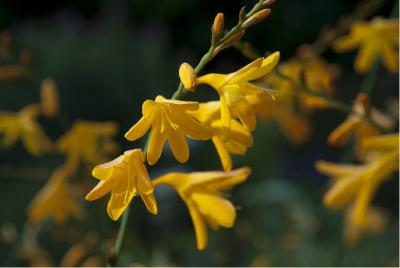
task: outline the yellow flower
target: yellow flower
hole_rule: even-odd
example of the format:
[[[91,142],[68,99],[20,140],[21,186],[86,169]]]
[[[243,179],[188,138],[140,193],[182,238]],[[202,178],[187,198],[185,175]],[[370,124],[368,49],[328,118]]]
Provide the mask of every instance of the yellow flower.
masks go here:
[[[207,227],[206,223],[215,230],[221,226],[227,228],[231,228],[234,224],[236,217],[236,212],[234,207],[231,202],[224,198],[222,194],[223,190],[229,189],[235,185],[245,181],[251,172],[250,168],[245,167],[243,168],[228,172],[212,171],[208,172],[182,173],[169,173],[154,180],[154,186],[165,184],[177,189],[176,190],[187,206],[193,222],[197,241],[197,248],[201,250],[205,249],[208,239]]]
[[[87,194],[86,198],[88,201],[92,201],[101,198],[109,192],[111,192],[111,197],[108,203],[107,211],[110,218],[115,221],[119,219],[119,218],[127,208],[133,197],[139,194],[146,206],[149,212],[153,214],[157,214],[157,204],[154,195],[154,188],[143,162],[144,161],[143,152],[139,149],[127,151],[124,154],[109,162],[95,167],[92,172],[92,175],[101,181]]]
[[[13,146],[20,138],[27,150],[30,154],[37,156],[51,151],[52,147],[52,143],[45,133],[40,125],[36,121],[36,119],[40,113],[40,109],[38,105],[29,105],[22,109],[20,112],[16,113],[0,112],[0,131],[3,135],[2,146],[7,148]]]
[[[167,140],[173,154],[178,161],[182,163],[188,162],[189,154],[189,148],[185,138],[187,136],[192,139],[207,140],[212,136],[211,131],[206,127],[202,125],[191,117],[187,112],[197,110],[200,103],[165,99],[163,96],[157,96],[155,101],[148,100],[143,103],[142,110],[143,117],[125,134],[126,139],[133,141],[143,136],[151,126],[151,130],[147,152],[147,160],[150,165],[154,165],[159,159],[166,140]]]
[[[366,139],[367,144],[380,144],[376,141],[382,141],[382,139],[388,139],[391,144],[390,148],[379,147],[378,153],[366,163],[359,165],[330,163],[322,161],[318,161],[316,165],[317,170],[335,179],[332,187],[325,196],[324,201],[325,205],[332,208],[340,208],[345,206],[354,200],[354,209],[352,216],[355,223],[360,226],[365,226],[367,212],[369,205],[374,194],[381,184],[386,180],[394,173],[398,170],[399,153],[398,149],[398,134],[396,134],[397,139],[394,143],[392,137],[375,137]],[[367,147],[363,150],[372,150]]]
[[[29,206],[28,211],[29,219],[35,222],[40,222],[44,220],[48,217],[52,218],[56,223],[63,224],[67,222],[71,217],[78,219],[83,218],[84,212],[80,204],[75,200],[71,194],[74,192],[74,188],[68,184],[67,180],[70,175],[70,173],[67,166],[63,166],[56,169],[52,174],[49,180],[43,188],[37,195]]]
[[[252,82],[261,78],[271,71],[275,67],[279,60],[280,54],[276,52],[266,58],[259,58],[246,66],[235,72],[227,75],[214,73],[205,75],[198,78],[198,84],[207,84],[211,86],[217,91],[220,96],[221,114],[221,118],[224,130],[227,134],[231,127],[232,118],[238,118],[244,126],[245,126],[251,131],[255,129],[256,125],[256,114],[246,97],[252,97],[257,98],[267,94],[267,90],[257,84]]]
[[[397,72],[398,68],[398,64],[399,26],[398,19],[388,19],[376,18],[369,22],[356,22],[351,27],[350,34],[338,39],[333,46],[337,52],[344,52],[355,48],[360,47],[358,54],[354,63],[355,70],[360,73],[364,73],[368,71],[377,58],[381,57],[387,69],[392,72]]]
[[[344,233],[344,241],[348,246],[352,246],[356,244],[361,238],[364,232],[367,232],[373,234],[381,234],[385,230],[387,225],[387,221],[386,216],[383,210],[378,208],[372,207],[369,208],[366,215],[366,221],[364,226],[360,226],[355,223],[352,216],[354,207],[350,207],[346,212],[345,220]]]
[[[117,144],[112,141],[112,136],[115,135],[118,129],[116,123],[112,122],[95,122],[80,120],[74,123],[69,131],[66,133],[58,140],[56,145],[59,152],[73,156],[82,160],[90,164],[96,164],[100,162],[105,161],[110,153],[114,153],[116,150]]]
[[[222,165],[225,171],[230,171],[232,168],[232,160],[230,154],[244,155],[246,152],[248,147],[251,147],[253,143],[253,139],[250,132],[235,119],[231,119],[231,130],[229,133],[228,137],[224,138],[222,122],[220,118],[220,106],[219,101],[211,101],[213,102],[201,103],[199,109],[191,113],[193,116],[203,124],[209,127],[213,133],[212,141],[221,160]]]
[[[357,97],[353,104],[353,112],[334,130],[331,133],[328,137],[328,143],[331,145],[342,146],[348,142],[350,138],[354,135],[357,139],[359,141],[367,137],[378,135],[379,131],[371,122],[367,120],[370,108],[368,96],[364,94],[360,93]]]

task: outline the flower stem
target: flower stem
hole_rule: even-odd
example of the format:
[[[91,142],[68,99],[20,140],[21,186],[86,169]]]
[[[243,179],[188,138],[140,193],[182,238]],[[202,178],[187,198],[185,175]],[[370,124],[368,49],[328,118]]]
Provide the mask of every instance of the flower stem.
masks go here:
[[[109,256],[107,262],[108,262],[108,266],[112,267],[116,266],[122,247],[122,246],[126,232],[130,211],[130,206],[128,206],[128,207],[122,216],[122,220],[121,224],[116,240],[115,245],[113,250]]]

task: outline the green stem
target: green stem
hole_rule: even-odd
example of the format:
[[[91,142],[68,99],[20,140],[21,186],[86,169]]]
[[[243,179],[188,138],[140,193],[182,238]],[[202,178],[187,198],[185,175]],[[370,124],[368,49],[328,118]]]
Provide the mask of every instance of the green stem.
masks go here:
[[[128,219],[129,219],[130,210],[130,206],[128,206],[128,207],[122,216],[122,220],[120,228],[118,232],[117,238],[115,243],[114,250],[110,255],[108,258],[108,265],[112,267],[116,266],[122,247],[127,228]]]
[[[360,92],[365,93],[369,95],[371,94],[373,89],[378,72],[381,61],[380,59],[376,59],[372,67],[368,73],[364,78],[361,85],[361,89]]]

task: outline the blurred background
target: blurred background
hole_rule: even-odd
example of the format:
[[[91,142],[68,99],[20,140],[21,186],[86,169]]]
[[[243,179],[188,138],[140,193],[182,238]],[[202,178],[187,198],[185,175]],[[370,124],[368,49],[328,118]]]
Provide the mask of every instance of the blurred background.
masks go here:
[[[116,121],[120,131],[115,137],[121,151],[144,145],[144,139],[131,144],[122,137],[126,130],[141,117],[141,103],[158,95],[170,96],[178,86],[178,66],[184,61],[195,65],[208,48],[211,24],[217,12],[224,12],[227,27],[235,25],[238,12],[242,6],[252,6],[255,1],[213,1],[195,0],[143,1],[79,0],[63,1],[13,1],[0,1],[0,30],[11,33],[14,50],[28,49],[32,55],[31,67],[37,79],[19,79],[11,81],[0,81],[0,111],[18,111],[25,106],[39,101],[39,85],[37,81],[49,77],[55,80],[60,95],[61,113],[58,118],[51,120],[40,118],[39,122],[52,140],[57,140],[78,119],[97,121]],[[327,209],[321,201],[328,187],[328,178],[315,172],[314,163],[319,159],[337,161],[346,157],[346,149],[335,149],[326,145],[326,137],[346,116],[328,109],[312,114],[313,133],[305,144],[295,146],[286,139],[273,121],[259,122],[254,135],[256,145],[243,157],[235,157],[235,167],[249,165],[253,171],[250,180],[230,191],[230,198],[239,209],[235,228],[209,232],[209,245],[204,252],[196,251],[192,223],[185,205],[172,189],[159,187],[156,194],[160,214],[156,217],[148,214],[141,202],[134,200],[126,238],[120,261],[120,265],[237,266],[398,266],[399,239],[399,187],[397,178],[382,185],[373,203],[384,209],[388,219],[386,227],[379,235],[367,234],[354,246],[346,246],[343,242],[344,212]],[[34,158],[19,143],[14,149],[0,149],[0,179],[2,187],[0,198],[0,264],[4,266],[33,265],[21,252],[21,242],[26,234],[27,206],[46,182],[52,171],[64,161],[64,155],[47,155]],[[245,37],[260,52],[280,50],[283,61],[293,57],[300,44],[314,42],[324,25],[335,24],[341,15],[352,13],[360,1],[338,0],[318,1],[277,0],[272,6],[272,14],[262,23],[249,29]],[[73,181],[83,183],[78,196],[79,202],[85,209],[86,216],[80,220],[71,220],[66,224],[56,224],[50,220],[43,222],[31,247],[40,247],[52,265],[59,266],[72,245],[85,241],[90,245],[90,254],[98,256],[96,265],[104,265],[104,257],[118,231],[119,223],[110,221],[106,213],[107,197],[95,202],[86,202],[83,197],[96,182],[90,175],[91,166],[85,166]],[[191,142],[191,156],[187,165],[178,165],[167,149],[159,162],[149,170],[152,178],[172,170],[197,171],[220,169],[220,163],[211,142]],[[363,77],[354,73],[352,68],[355,52],[337,55],[329,50],[324,55],[325,60],[342,65],[342,74],[336,82],[336,95],[350,104],[358,92]],[[382,110],[388,97],[398,97],[398,77],[381,68],[372,96],[373,104]],[[250,61],[232,47],[221,53],[205,68],[207,72],[232,72]],[[383,1],[376,14],[387,17],[390,13],[395,1]],[[215,92],[206,87],[196,89],[203,100],[216,98]]]

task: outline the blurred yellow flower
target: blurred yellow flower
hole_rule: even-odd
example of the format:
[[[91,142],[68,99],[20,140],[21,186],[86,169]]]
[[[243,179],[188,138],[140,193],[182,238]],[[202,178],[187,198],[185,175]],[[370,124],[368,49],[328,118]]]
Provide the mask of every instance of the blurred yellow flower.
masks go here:
[[[0,112],[0,132],[3,136],[1,143],[2,146],[7,148],[13,146],[20,138],[27,151],[33,155],[38,156],[51,151],[52,149],[52,144],[40,125],[36,121],[36,119],[40,113],[40,106],[33,104],[25,107],[19,112],[15,113],[7,112]]]
[[[361,238],[364,232],[367,232],[373,234],[381,234],[386,228],[387,224],[387,220],[386,215],[383,210],[375,207],[370,207],[366,214],[366,221],[364,226],[360,226],[355,223],[352,216],[354,207],[353,209],[352,205],[346,212],[345,221],[344,232],[343,234],[345,243],[349,246],[355,245]]]
[[[231,127],[232,118],[238,118],[245,127],[251,131],[255,129],[256,125],[256,114],[246,97],[260,98],[268,94],[268,90],[253,82],[263,77],[271,71],[275,67],[279,60],[280,54],[278,51],[265,58],[259,58],[246,66],[235,72],[227,75],[213,73],[202,76],[198,78],[198,84],[207,84],[211,86],[217,91],[220,96],[221,115],[222,125],[226,136]]]
[[[393,120],[382,113],[371,107],[368,95],[360,93],[356,98],[353,104],[352,113],[334,130],[331,133],[328,137],[328,144],[336,146],[342,146],[348,142],[350,138],[354,135],[358,142],[367,137],[375,136],[379,134],[379,129],[375,126],[378,125],[385,129],[389,130],[393,128],[395,124]]]
[[[205,140],[210,139],[212,135],[211,131],[207,127],[202,125],[194,119],[187,112],[199,109],[199,103],[193,102],[166,99],[161,96],[157,96],[155,101],[148,100],[143,103],[142,110],[143,117],[125,134],[126,139],[133,141],[144,136],[151,126],[151,131],[147,151],[147,160],[150,165],[154,165],[159,160],[166,140],[167,140],[173,154],[178,161],[182,163],[188,162],[189,154],[189,148],[185,138],[187,136],[192,139]]]
[[[234,224],[236,217],[236,213],[235,208],[230,201],[224,198],[222,191],[229,189],[236,185],[245,181],[251,172],[250,168],[246,167],[227,172],[214,171],[189,173],[169,173],[158,178],[153,181],[155,186],[163,184],[168,185],[176,189],[176,190],[187,206],[193,222],[197,241],[197,248],[201,250],[205,249],[208,239],[207,227],[206,223],[215,230],[221,226],[227,228],[231,228]]]
[[[144,157],[142,152],[139,148],[134,150],[126,151],[124,154],[109,162],[95,167],[92,172],[92,175],[101,181],[87,194],[86,198],[88,201],[92,201],[101,198],[109,192],[111,192],[111,197],[108,203],[107,211],[110,218],[115,221],[119,219],[119,218],[127,208],[134,196],[140,195],[148,210],[153,214],[157,214],[157,204],[154,195],[154,188],[144,164]]]
[[[72,125],[71,129],[58,140],[56,146],[59,152],[75,157],[90,164],[96,164],[108,159],[109,155],[115,152],[117,148],[117,144],[112,140],[112,136],[115,135],[118,130],[117,124],[113,122],[97,122],[78,120]]]
[[[72,194],[74,192],[74,188],[69,185],[67,181],[68,178],[71,174],[67,166],[62,166],[53,171],[49,180],[43,188],[37,195],[28,207],[28,215],[30,220],[34,222],[41,222],[49,217],[59,224],[64,224],[71,218],[81,219],[84,215],[84,212],[80,204],[74,198]]]
[[[368,71],[377,58],[381,57],[387,69],[394,73],[398,71],[398,67],[399,25],[398,18],[392,19],[375,18],[369,22],[356,22],[351,27],[350,34],[341,38],[334,42],[333,47],[337,52],[344,52],[358,47],[360,48],[354,64],[355,70],[360,73],[364,73]]]
[[[235,119],[231,119],[231,130],[227,138],[224,138],[223,133],[223,126],[220,117],[220,105],[219,101],[211,101],[213,102],[201,103],[199,109],[190,113],[197,119],[197,120],[211,129],[213,133],[212,141],[220,158],[224,170],[229,172],[232,168],[232,160],[230,154],[244,155],[249,147],[251,147],[253,143],[253,139],[251,133]]]
[[[375,151],[374,157],[368,159],[368,161],[361,165],[345,164],[338,164],[321,161],[317,162],[316,167],[318,171],[334,178],[334,183],[332,187],[325,196],[324,201],[325,205],[332,208],[340,208],[346,206],[353,200],[355,200],[352,216],[355,223],[360,226],[365,226],[368,208],[374,194],[381,184],[397,171],[399,167],[399,138],[398,134],[384,136],[367,138],[361,146],[363,151]]]

